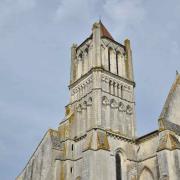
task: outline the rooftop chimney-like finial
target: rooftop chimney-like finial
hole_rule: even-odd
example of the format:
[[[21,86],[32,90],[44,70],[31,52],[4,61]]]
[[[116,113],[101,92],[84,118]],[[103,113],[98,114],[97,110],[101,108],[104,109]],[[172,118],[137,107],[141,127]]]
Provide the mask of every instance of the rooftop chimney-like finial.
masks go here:
[[[176,70],[176,76],[180,75],[179,74],[178,70]]]
[[[99,15],[99,23],[103,23],[101,21],[101,18],[102,20],[101,15]]]

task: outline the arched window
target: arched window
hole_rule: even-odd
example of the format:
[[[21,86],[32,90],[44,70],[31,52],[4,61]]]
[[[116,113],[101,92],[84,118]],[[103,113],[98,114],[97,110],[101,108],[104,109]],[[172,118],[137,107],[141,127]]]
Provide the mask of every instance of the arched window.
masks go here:
[[[123,95],[124,97],[123,92],[123,84],[121,87],[121,98],[124,98]]]
[[[117,51],[116,54],[116,63],[117,75],[119,74],[119,54],[121,53]]]
[[[111,59],[111,50],[113,49],[109,48],[108,51],[108,70],[111,71],[111,61],[110,63]]]
[[[71,175],[73,172],[73,167],[71,167],[70,169]]]
[[[76,78],[80,78],[82,75],[83,70],[83,66],[82,61],[83,55],[81,52],[78,57],[78,77]]]
[[[116,180],[122,180],[122,179],[121,176],[122,178],[121,171],[121,158],[119,154],[120,153],[116,153],[115,157],[116,163]]]

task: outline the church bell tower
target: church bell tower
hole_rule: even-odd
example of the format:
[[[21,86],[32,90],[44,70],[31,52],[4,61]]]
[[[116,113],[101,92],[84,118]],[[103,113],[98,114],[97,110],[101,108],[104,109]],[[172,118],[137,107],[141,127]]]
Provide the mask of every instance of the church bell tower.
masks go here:
[[[69,89],[71,94],[70,101],[66,108],[67,116],[71,116],[73,113],[74,120],[71,136],[72,138],[76,137],[77,138],[84,135],[92,129],[99,129],[104,131],[108,131],[120,134],[131,139],[135,139],[135,110],[134,89],[135,85],[134,81],[132,61],[132,54],[129,40],[127,38],[122,45],[116,41],[115,41],[104,25],[99,21],[92,26],[92,34],[84,41],[79,45],[73,44],[71,50],[71,72]]]
[[[135,84],[133,75],[132,54],[129,40],[125,40],[123,44],[116,42],[101,21],[94,24],[91,35],[79,45],[73,44],[71,51],[71,72],[69,88],[70,92],[70,101],[66,108],[65,118],[60,123],[58,129],[49,129],[28,162],[26,166],[16,180],[117,180],[179,180],[180,174],[180,116],[179,110],[180,104],[180,75],[178,74],[168,96],[162,112],[159,119],[159,128],[152,132],[137,138],[135,132],[135,107],[134,92]]]

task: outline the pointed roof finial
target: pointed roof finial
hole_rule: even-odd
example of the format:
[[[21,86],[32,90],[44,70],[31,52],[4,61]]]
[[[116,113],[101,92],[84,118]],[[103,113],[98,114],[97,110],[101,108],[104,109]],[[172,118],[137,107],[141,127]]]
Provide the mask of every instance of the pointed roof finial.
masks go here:
[[[99,22],[101,22],[101,15],[99,15]]]
[[[180,75],[179,74],[178,70],[176,70],[176,76]]]

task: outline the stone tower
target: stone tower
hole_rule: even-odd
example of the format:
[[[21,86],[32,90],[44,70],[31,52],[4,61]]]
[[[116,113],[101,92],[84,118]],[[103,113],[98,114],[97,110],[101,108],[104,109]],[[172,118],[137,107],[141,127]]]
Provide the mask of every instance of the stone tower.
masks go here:
[[[69,85],[71,96],[70,103],[67,107],[73,111],[76,119],[74,131],[71,137],[78,137],[83,135],[95,128],[119,133],[131,139],[135,138],[135,124],[134,101],[134,89],[135,85],[133,75],[132,60],[131,49],[129,40],[125,40],[124,45],[121,44],[115,41],[101,22],[98,22],[93,25],[91,36],[78,46],[74,44],[71,50],[71,74],[70,87]]]
[[[69,89],[70,91],[70,101],[66,108],[65,118],[61,122],[57,130],[48,130],[27,164],[16,180],[146,180],[179,180],[180,174],[180,101],[180,75],[177,74],[176,79],[171,89],[159,119],[159,128],[152,132],[141,137],[137,138],[135,134],[135,109],[134,90],[135,86],[132,62],[132,54],[129,40],[125,40],[123,45],[113,39],[113,38],[101,21],[94,24],[92,30],[92,34],[83,42],[79,45],[73,44],[71,51],[71,72]]]

